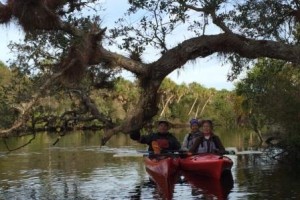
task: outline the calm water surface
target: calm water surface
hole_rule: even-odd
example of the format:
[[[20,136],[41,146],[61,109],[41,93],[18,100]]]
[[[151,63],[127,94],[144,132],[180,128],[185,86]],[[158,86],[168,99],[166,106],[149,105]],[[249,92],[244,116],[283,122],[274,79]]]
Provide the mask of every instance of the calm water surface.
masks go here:
[[[156,187],[150,182],[141,157],[112,157],[115,153],[130,152],[134,153],[136,149],[144,150],[145,146],[136,143],[124,135],[116,135],[106,146],[99,148],[101,133],[89,133],[77,132],[63,136],[55,146],[52,145],[58,137],[54,134],[38,134],[31,144],[21,149],[8,154],[4,143],[0,143],[0,199],[77,199],[164,199]],[[232,155],[231,157],[234,162],[232,171],[233,187],[228,189],[219,182],[203,181],[194,187],[184,181],[176,183],[172,199],[233,199],[300,199],[300,191],[299,170],[289,170],[269,161],[265,155]],[[227,147],[247,148],[253,139],[252,135],[237,133],[225,133],[219,134]],[[27,142],[31,136],[19,138],[13,138],[6,141],[10,148],[14,148]],[[184,134],[179,133],[175,135],[182,141]]]

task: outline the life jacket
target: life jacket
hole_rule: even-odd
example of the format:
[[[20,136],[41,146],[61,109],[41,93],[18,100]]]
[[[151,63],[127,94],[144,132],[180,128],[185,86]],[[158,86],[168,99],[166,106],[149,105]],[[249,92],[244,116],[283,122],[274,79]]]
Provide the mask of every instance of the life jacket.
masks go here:
[[[170,144],[169,146],[169,140],[165,139],[158,139],[156,140],[158,144],[161,149],[165,149],[169,148]]]
[[[172,139],[171,134],[169,133],[165,133],[163,134],[154,134],[152,139],[151,146],[152,148],[155,153],[160,152],[162,151],[167,150],[171,147],[171,143],[170,143]]]
[[[197,150],[198,153],[211,153],[215,151],[215,150],[219,150],[220,149],[218,145],[218,142],[216,142],[216,138],[213,134],[209,139],[205,139],[205,138],[203,135],[201,138],[200,143]]]
[[[199,132],[195,132],[197,133],[189,133],[187,139],[187,147],[188,149],[193,146],[194,143],[197,138],[201,136],[201,133]]]
[[[152,140],[151,145],[153,150],[155,154],[157,154],[161,153],[162,150],[167,149],[168,149],[170,145],[169,146],[169,141],[166,139],[157,139],[153,141]]]

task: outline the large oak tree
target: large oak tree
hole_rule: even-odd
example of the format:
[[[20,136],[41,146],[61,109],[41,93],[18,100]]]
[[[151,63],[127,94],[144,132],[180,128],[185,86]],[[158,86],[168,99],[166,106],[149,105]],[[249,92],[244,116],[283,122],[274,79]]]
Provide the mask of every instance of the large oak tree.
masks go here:
[[[93,68],[126,69],[135,75],[141,88],[140,99],[133,112],[119,125],[111,124],[95,106],[91,104],[91,113],[109,127],[103,140],[104,144],[114,133],[121,132],[128,133],[134,129],[139,129],[158,112],[158,90],[164,78],[173,71],[184,66],[187,62],[215,54],[221,58],[232,63],[232,78],[246,67],[250,60],[262,57],[278,59],[293,63],[300,64],[300,46],[296,35],[298,31],[300,18],[300,2],[295,0],[243,0],[239,1],[233,0],[131,0],[127,2],[130,6],[124,18],[120,18],[113,29],[108,30],[100,25],[101,12],[94,12],[93,16],[86,16],[90,13],[85,10],[94,6],[102,1],[92,0],[9,0],[5,3],[0,3],[0,23],[4,24],[16,22],[21,26],[28,37],[34,35],[36,43],[44,41],[38,39],[43,37],[52,44],[52,48],[60,50],[51,61],[46,70],[39,65],[39,72],[44,73],[46,79],[40,86],[38,91],[24,105],[19,118],[12,128],[0,132],[2,137],[8,135],[14,130],[22,126],[27,120],[32,108],[47,89],[61,83],[71,88],[83,78],[88,69]],[[157,50],[156,59],[146,62],[142,60],[144,53],[149,49]],[[174,43],[173,32],[179,30],[189,32],[180,42]],[[127,56],[117,51],[113,52],[110,45],[115,45],[128,52]],[[129,23],[127,17],[133,15],[139,16],[135,23]],[[217,30],[217,33],[211,33],[211,29]],[[53,55],[53,51],[49,50],[49,54]],[[42,54],[39,58],[46,55]]]

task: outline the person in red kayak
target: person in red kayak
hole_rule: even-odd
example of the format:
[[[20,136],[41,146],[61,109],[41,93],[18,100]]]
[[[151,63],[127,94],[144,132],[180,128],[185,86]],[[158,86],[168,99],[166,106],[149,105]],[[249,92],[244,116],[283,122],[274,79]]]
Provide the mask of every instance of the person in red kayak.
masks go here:
[[[212,153],[223,154],[227,153],[219,137],[213,133],[213,122],[210,120],[203,120],[201,124],[202,126],[202,131],[203,135],[197,138],[193,145],[189,150],[192,153]]]
[[[147,144],[149,147],[148,146],[148,151],[153,152],[156,154],[173,151],[175,151],[179,150],[181,146],[179,142],[175,136],[169,132],[170,127],[170,123],[166,120],[159,120],[158,123],[157,133],[151,133],[147,135],[141,135],[139,130],[133,131],[130,134],[130,138],[139,142],[143,144]]]
[[[201,131],[200,130],[201,123],[200,122],[198,119],[191,119],[190,122],[190,126],[191,132],[185,135],[181,149],[184,151],[188,151],[193,145],[194,144],[196,139],[201,136],[203,135]]]

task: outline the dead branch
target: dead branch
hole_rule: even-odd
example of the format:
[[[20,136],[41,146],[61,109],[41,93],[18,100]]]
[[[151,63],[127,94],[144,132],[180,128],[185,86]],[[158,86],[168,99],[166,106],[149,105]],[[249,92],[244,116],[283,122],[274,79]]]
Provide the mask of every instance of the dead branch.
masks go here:
[[[86,110],[87,110],[91,113],[94,118],[99,120],[103,122],[106,126],[110,128],[114,127],[114,123],[113,125],[112,120],[100,112],[94,102],[88,95],[82,93],[84,92],[77,90],[72,90],[72,92],[77,93],[80,97],[83,105],[85,106]]]
[[[28,140],[29,141],[24,144],[16,148],[12,149],[10,149],[6,141],[6,138],[3,138],[3,141],[8,151],[7,153],[9,153],[13,151],[15,151],[24,147],[30,144],[35,138],[36,134],[34,133],[32,138]]]

